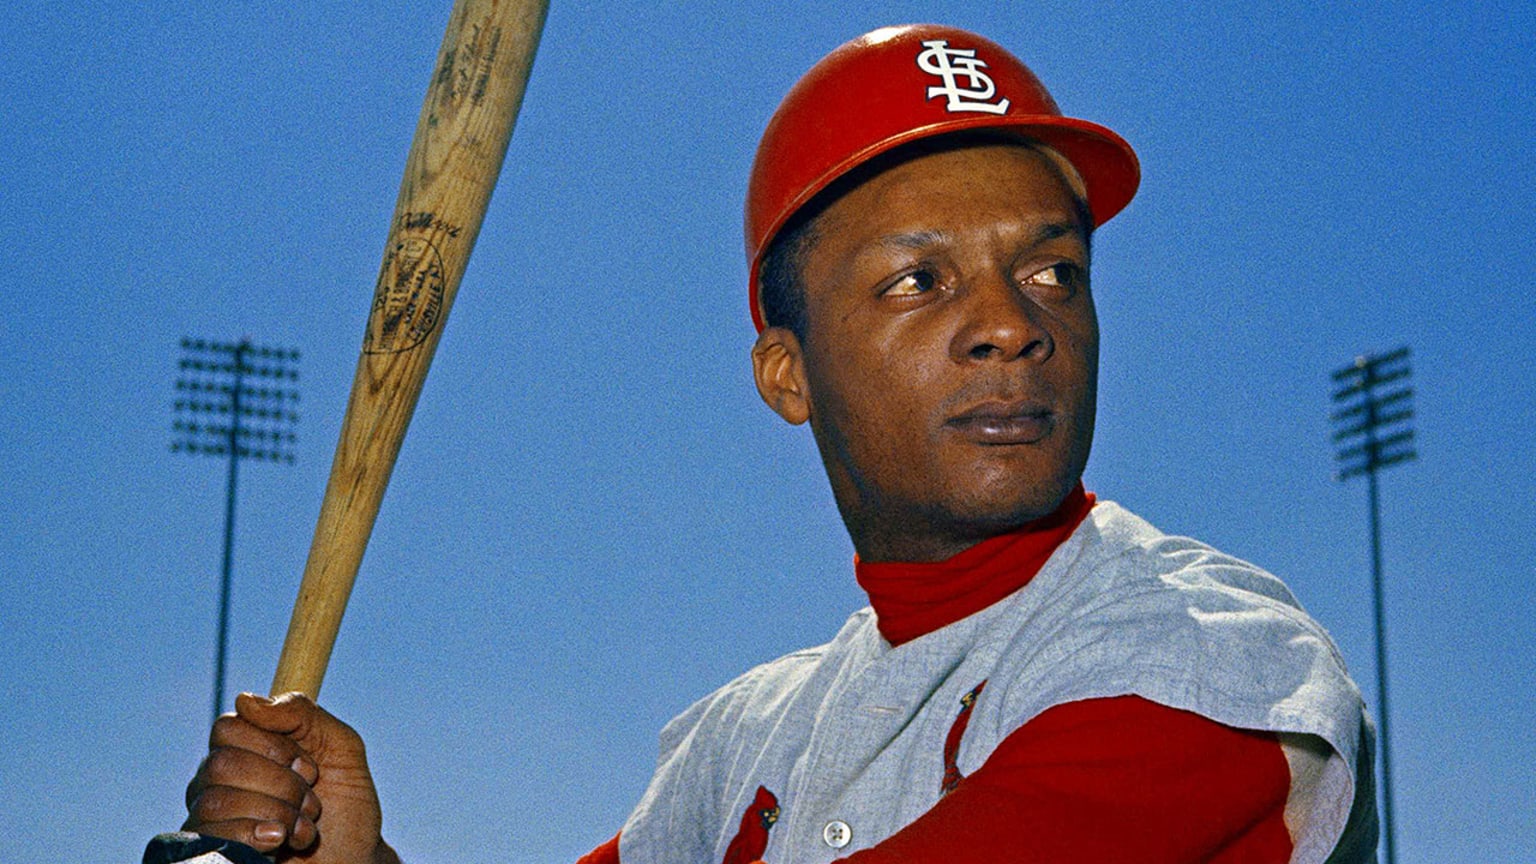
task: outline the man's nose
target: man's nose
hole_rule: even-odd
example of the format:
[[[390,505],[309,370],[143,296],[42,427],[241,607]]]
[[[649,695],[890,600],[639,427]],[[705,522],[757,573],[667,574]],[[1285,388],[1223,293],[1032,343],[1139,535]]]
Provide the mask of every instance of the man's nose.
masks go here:
[[[956,362],[1027,359],[1043,363],[1054,351],[1054,341],[1043,321],[1044,311],[1008,279],[994,276],[974,280],[965,286],[963,299],[960,304],[961,321],[952,342],[951,353]]]

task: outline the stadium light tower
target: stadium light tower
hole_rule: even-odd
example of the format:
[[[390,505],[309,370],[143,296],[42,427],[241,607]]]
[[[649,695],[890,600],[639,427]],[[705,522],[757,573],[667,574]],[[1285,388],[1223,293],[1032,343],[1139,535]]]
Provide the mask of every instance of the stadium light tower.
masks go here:
[[[242,458],[292,464],[298,398],[298,351],[252,345],[248,339],[231,344],[183,337],[176,389],[173,452],[227,457],[228,463],[223,551],[217,631],[212,714],[216,719],[223,707],[233,537],[238,463]]]
[[[1386,864],[1395,864],[1386,652],[1380,532],[1378,470],[1416,459],[1413,430],[1407,423],[1413,418],[1412,387],[1406,383],[1411,374],[1408,347],[1401,347],[1385,354],[1358,356],[1353,363],[1331,373],[1337,389],[1332,402],[1342,405],[1331,416],[1337,427],[1332,440],[1339,446],[1336,479],[1342,482],[1364,474],[1368,479],[1370,533],[1383,790],[1383,833],[1385,837]]]

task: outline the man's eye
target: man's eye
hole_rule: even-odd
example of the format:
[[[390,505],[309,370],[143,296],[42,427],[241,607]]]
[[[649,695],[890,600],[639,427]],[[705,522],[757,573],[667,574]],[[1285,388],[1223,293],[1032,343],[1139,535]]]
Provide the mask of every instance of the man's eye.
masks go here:
[[[1054,287],[1071,287],[1077,284],[1079,280],[1078,274],[1079,270],[1076,266],[1068,263],[1059,263],[1037,271],[1029,276],[1023,281],[1027,284]]]
[[[919,270],[902,276],[889,286],[883,293],[888,296],[910,296],[925,293],[934,289],[937,285],[937,279],[931,271]]]

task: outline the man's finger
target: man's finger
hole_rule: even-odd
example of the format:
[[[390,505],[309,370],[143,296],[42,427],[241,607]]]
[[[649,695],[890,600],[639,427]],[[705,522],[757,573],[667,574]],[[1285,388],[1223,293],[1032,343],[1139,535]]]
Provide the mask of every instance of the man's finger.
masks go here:
[[[298,742],[284,734],[264,728],[242,717],[232,714],[225,714],[215,721],[209,740],[210,751],[232,748],[248,751],[276,764],[290,767],[297,760],[313,762]],[[300,771],[308,778],[313,772]]]
[[[271,852],[282,846],[287,837],[287,830],[282,824],[274,822],[260,822],[248,819],[237,819],[220,822],[196,823],[190,820],[183,827],[206,837],[216,837],[241,843],[263,852]]]
[[[249,751],[233,748],[225,748],[210,753],[199,773],[200,787],[225,786],[256,791],[290,803],[302,809],[302,802],[307,798],[313,798],[309,783],[287,765],[281,765]]]
[[[291,802],[265,795],[255,791],[225,786],[209,786],[204,788],[190,806],[185,829],[246,844],[265,852],[273,850],[285,844],[295,850],[307,849],[319,836],[314,821]]]

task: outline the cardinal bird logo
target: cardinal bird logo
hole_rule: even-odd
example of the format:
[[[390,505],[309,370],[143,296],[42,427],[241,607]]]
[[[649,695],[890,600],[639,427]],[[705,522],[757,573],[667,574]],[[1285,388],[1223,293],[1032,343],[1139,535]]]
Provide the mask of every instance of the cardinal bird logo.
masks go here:
[[[976,701],[987,682],[984,680],[961,698],[961,708],[946,737],[943,750],[944,770],[940,793],[941,797],[952,792],[963,778],[957,763],[960,742],[967,728],[972,710]]]
[[[727,848],[722,864],[751,864],[761,859],[767,847],[769,831],[781,815],[777,797],[764,787],[759,786],[753,800],[744,813],[737,833]]]

